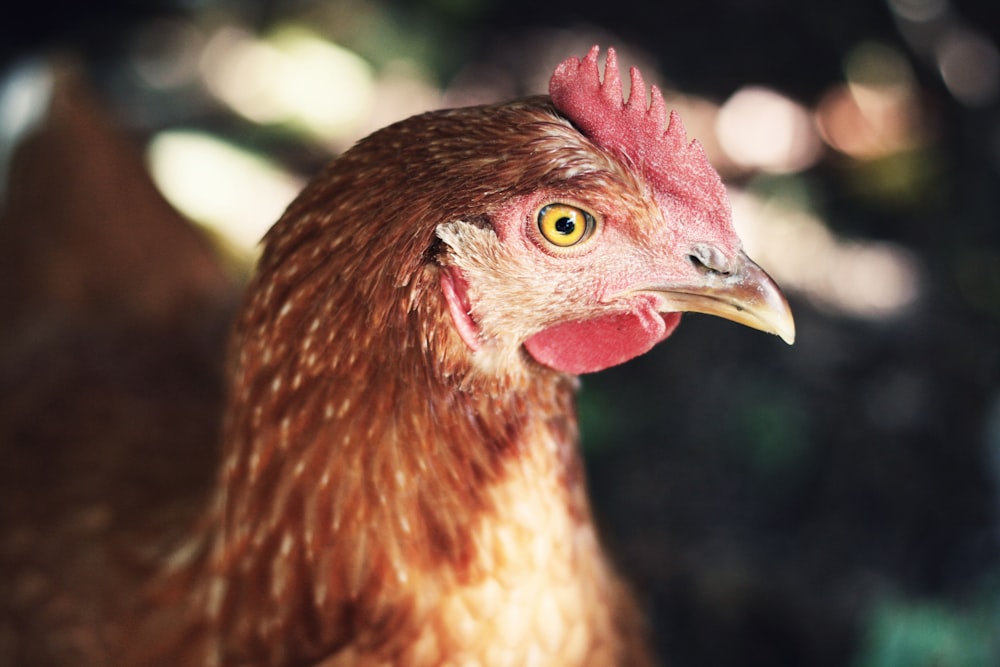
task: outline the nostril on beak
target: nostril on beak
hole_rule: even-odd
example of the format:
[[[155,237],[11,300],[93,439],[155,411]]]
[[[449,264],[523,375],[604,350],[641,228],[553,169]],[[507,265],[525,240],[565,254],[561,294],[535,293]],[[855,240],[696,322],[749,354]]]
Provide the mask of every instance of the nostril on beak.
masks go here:
[[[688,258],[699,272],[723,275],[729,275],[732,271],[730,262],[723,252],[713,246],[705,244],[697,244],[691,248]]]

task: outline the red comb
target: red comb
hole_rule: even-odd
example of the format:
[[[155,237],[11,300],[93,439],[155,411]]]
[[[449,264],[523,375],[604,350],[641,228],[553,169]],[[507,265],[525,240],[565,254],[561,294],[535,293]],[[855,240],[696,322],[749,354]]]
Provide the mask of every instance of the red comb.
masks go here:
[[[665,105],[661,92],[655,85],[650,87],[650,105],[646,106],[646,87],[638,68],[630,67],[631,89],[628,101],[623,101],[622,86],[614,48],[608,48],[603,84],[598,67],[599,46],[593,46],[582,62],[576,57],[568,58],[556,68],[549,85],[550,95],[557,109],[574,123],[587,137],[600,146],[621,156],[634,167],[641,169],[657,194],[699,200],[703,205],[728,206],[724,187],[718,174],[708,161],[703,149],[697,141],[688,142],[679,114],[672,111],[667,122]]]

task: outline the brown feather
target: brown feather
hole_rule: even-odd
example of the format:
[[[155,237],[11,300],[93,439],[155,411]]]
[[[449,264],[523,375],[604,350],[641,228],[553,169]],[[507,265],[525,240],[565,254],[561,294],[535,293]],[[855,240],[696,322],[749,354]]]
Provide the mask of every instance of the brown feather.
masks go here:
[[[437,236],[439,226],[456,220],[488,227],[492,215],[509,200],[547,187],[587,193],[609,201],[641,204],[641,185],[611,156],[596,148],[553,109],[546,97],[503,105],[432,113],[401,122],[371,136],[329,166],[299,197],[267,236],[256,275],[247,292],[229,349],[229,384],[219,468],[207,505],[191,528],[191,508],[204,490],[176,496],[183,510],[164,500],[141,530],[124,530],[99,511],[117,489],[95,483],[86,492],[72,525],[95,527],[79,537],[55,524],[45,548],[60,576],[74,577],[72,596],[49,601],[28,620],[10,621],[30,642],[51,642],[47,655],[21,659],[24,664],[221,665],[446,665],[471,660],[481,664],[644,665],[650,662],[636,607],[600,551],[587,504],[573,403],[576,380],[521,356],[508,368],[485,373],[456,332],[440,289],[440,277],[453,252]],[[164,438],[153,437],[131,455],[186,456],[205,442],[195,437],[182,449],[169,442],[170,424],[160,424]],[[117,543],[150,546],[138,561],[108,553]],[[6,548],[23,555],[42,544],[36,534],[29,546],[8,538]],[[17,576],[21,598],[31,598],[31,576]]]
[[[549,499],[554,516],[577,541],[554,563],[590,608],[565,622],[581,626],[579,664],[608,664],[626,648],[613,624],[636,616],[599,552],[584,491],[573,406],[574,379],[534,364],[530,373],[489,375],[477,372],[450,321],[439,286],[443,250],[434,237],[438,224],[483,218],[500,202],[543,185],[570,183],[589,148],[580,134],[576,145],[551,140],[572,131],[543,98],[508,105],[428,114],[381,130],[336,161],[306,189],[268,235],[256,277],[250,287],[231,348],[232,375],[222,468],[214,504],[205,521],[197,559],[162,579],[150,604],[161,609],[175,599],[177,617],[209,634],[204,661],[225,664],[305,664],[340,655],[329,664],[441,664],[457,647],[454,595],[463,590],[474,598],[502,572],[520,571],[520,552],[538,538],[534,531],[514,530],[515,551],[494,541],[525,518],[511,515],[511,489]],[[463,614],[483,652],[498,642],[486,609],[468,608]],[[195,593],[188,599],[176,592],[194,578]],[[527,614],[531,608],[512,607],[506,614]],[[190,642],[187,631],[177,636],[178,646]],[[556,641],[554,658],[566,647]]]

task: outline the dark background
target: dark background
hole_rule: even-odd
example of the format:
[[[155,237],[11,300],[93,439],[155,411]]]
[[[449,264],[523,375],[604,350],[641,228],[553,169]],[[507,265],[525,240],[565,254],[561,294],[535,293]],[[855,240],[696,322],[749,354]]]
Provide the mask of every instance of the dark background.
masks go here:
[[[645,53],[676,89],[720,103],[747,83],[768,86],[812,109],[845,75],[845,59],[863,41],[887,45],[908,61],[928,128],[919,146],[871,158],[846,155],[827,146],[821,160],[801,171],[765,177],[743,171],[732,176],[734,187],[802,187],[810,193],[811,209],[839,238],[888,242],[911,253],[920,268],[919,294],[912,306],[889,318],[848,314],[788,286],[799,329],[795,346],[710,318],[690,316],[671,339],[644,358],[583,380],[582,421],[595,504],[613,549],[648,603],[665,663],[680,665],[1000,665],[1000,557],[997,477],[1000,472],[1000,96],[958,100],[940,76],[933,46],[920,41],[888,3],[874,1],[713,0],[701,2],[502,2],[490,0],[439,0],[413,3],[328,3],[343,12],[374,11],[401,41],[393,46],[418,58],[444,88],[472,61],[512,68],[544,50],[547,36],[569,31],[589,32]],[[140,140],[171,124],[201,127],[272,155],[304,175],[326,158],[295,136],[253,127],[211,104],[144,109],[150,96],[121,73],[133,35],[155,17],[227,13],[262,33],[278,23],[318,11],[312,2],[119,1],[14,3],[0,26],[0,64],[56,46],[81,53],[97,88]],[[1000,19],[994,2],[969,0],[947,4],[938,22],[971,30],[995,47],[1000,39]],[[879,186],[886,174],[918,174],[887,189]],[[377,61],[378,43],[345,45]],[[895,7],[936,4],[901,0]],[[335,24],[318,27],[339,38]]]

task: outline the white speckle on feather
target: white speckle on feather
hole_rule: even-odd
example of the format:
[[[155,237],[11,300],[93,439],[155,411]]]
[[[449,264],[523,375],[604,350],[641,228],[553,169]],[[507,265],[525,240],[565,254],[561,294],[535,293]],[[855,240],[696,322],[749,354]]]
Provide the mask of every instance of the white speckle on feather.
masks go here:
[[[328,420],[334,416],[335,411],[334,406],[331,402],[327,402],[324,406],[324,418]]]
[[[186,540],[165,559],[164,563],[166,570],[177,570],[192,563],[199,552],[199,548],[202,543],[197,537],[193,537]]]
[[[308,561],[313,562],[315,554],[313,546],[314,542],[314,533],[312,528],[307,525],[304,529],[303,536],[303,544],[305,548],[305,554]]]
[[[337,417],[340,418],[344,417],[350,408],[352,403],[350,398],[346,396],[343,400],[337,412]]]
[[[277,376],[272,380],[271,387],[271,392],[275,394],[279,392],[281,388],[282,384],[282,380],[281,376]]]
[[[271,580],[271,595],[274,600],[280,600],[283,596],[287,583],[287,575],[284,573],[287,571],[283,568],[277,568]],[[262,627],[266,628],[269,621],[266,616],[262,624]]]
[[[214,576],[210,584],[206,606],[208,617],[214,620],[219,618],[223,600],[226,589],[226,583],[224,578],[220,576]]]
[[[314,600],[317,606],[320,606],[326,601],[327,589],[324,578],[321,578],[314,590]]]
[[[291,420],[290,416],[285,416],[280,423],[279,444],[282,450],[286,450],[289,443],[289,435]]]

